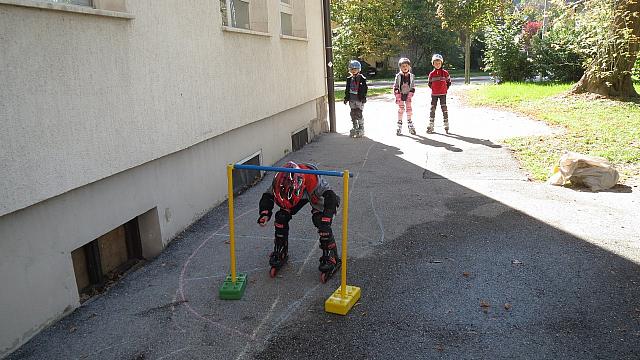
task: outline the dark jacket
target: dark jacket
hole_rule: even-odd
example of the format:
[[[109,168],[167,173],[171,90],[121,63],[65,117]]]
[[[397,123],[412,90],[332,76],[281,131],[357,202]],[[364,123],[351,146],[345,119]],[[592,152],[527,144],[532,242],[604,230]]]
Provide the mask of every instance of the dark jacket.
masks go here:
[[[359,100],[364,103],[366,102],[366,98],[368,87],[366,82],[366,78],[359,72],[355,77],[351,74],[346,80],[345,95],[344,102],[348,102],[349,100]],[[351,82],[355,80],[358,82],[358,92],[357,99],[350,98],[351,96],[356,94],[350,94]]]

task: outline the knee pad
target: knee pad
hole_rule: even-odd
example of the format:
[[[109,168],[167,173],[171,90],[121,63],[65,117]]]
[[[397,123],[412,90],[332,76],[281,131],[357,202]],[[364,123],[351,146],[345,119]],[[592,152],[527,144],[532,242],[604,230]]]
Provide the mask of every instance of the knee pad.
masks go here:
[[[275,215],[275,231],[276,239],[282,239],[286,241],[288,238],[289,225],[288,224],[291,219],[291,213],[281,210],[279,210]]]
[[[333,237],[328,237],[330,238],[320,238],[320,243],[319,248],[323,250],[327,250],[334,249],[337,247],[336,243]]]

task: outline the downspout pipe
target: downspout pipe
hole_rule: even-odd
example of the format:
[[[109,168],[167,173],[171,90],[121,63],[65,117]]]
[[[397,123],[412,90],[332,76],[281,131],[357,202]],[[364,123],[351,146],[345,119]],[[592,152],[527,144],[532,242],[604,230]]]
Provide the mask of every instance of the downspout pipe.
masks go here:
[[[330,0],[323,0],[323,8],[325,56],[326,63],[327,85],[330,133],[336,133],[335,100],[333,67],[332,36],[330,6]]]

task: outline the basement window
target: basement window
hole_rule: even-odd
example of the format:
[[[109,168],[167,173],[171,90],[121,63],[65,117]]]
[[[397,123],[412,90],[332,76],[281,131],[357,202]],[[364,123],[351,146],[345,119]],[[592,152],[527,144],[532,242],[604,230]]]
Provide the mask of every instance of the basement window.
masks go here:
[[[233,187],[234,195],[240,194],[248,189],[254,185],[262,178],[263,172],[258,170],[247,170],[243,169],[241,170],[237,169],[233,171]],[[237,164],[250,165],[255,165],[260,166],[261,164],[260,157],[261,153],[257,152],[249,157],[242,160]]]
[[[300,149],[305,145],[308,143],[308,135],[307,128],[305,128],[295,133],[291,136],[292,144],[292,151],[296,151]]]
[[[116,228],[83,246],[72,251],[72,258],[77,285],[81,303],[102,292],[111,285],[118,281],[126,272],[142,260],[142,250],[138,220],[136,218]]]

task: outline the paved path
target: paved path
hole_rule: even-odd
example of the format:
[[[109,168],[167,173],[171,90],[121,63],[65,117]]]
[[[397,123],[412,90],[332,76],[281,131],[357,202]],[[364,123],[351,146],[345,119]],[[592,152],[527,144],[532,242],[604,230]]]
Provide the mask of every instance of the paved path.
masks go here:
[[[156,259],[130,275],[104,295],[94,299],[23,346],[9,359],[298,359],[321,358],[386,359],[638,359],[640,352],[640,221],[636,213],[640,203],[638,187],[598,193],[582,192],[530,182],[500,140],[515,135],[548,134],[556,130],[530,119],[495,110],[464,108],[457,100],[457,86],[450,97],[451,134],[426,134],[427,88],[419,88],[414,99],[417,136],[395,136],[395,106],[391,95],[371,98],[365,109],[367,138],[349,139],[348,107],[338,104],[338,134],[327,134],[282,160],[312,161],[327,169],[350,169],[355,175],[351,182],[349,242],[350,265],[348,283],[362,288],[363,298],[345,318],[323,312],[323,301],[340,285],[337,278],[319,285],[317,235],[305,209],[291,221],[290,264],[276,280],[268,277],[267,255],[271,249],[272,228],[262,229],[255,225],[259,195],[269,186],[265,180],[236,199],[238,268],[250,275],[247,292],[241,301],[221,301],[216,298],[217,289],[228,270],[226,206],[217,207],[181,235]],[[331,179],[340,194],[342,187],[338,179]],[[334,231],[341,234],[339,215]]]
[[[382,80],[372,79],[368,81],[368,87],[373,88],[392,87],[393,83],[393,80]],[[493,82],[493,78],[490,76],[475,76],[470,78],[471,84],[478,83],[489,83]],[[464,77],[453,77],[451,81],[455,84],[464,84]],[[345,86],[345,81],[336,82],[335,89],[338,90],[343,90]],[[426,85],[429,81],[426,79],[416,79],[416,85]]]

